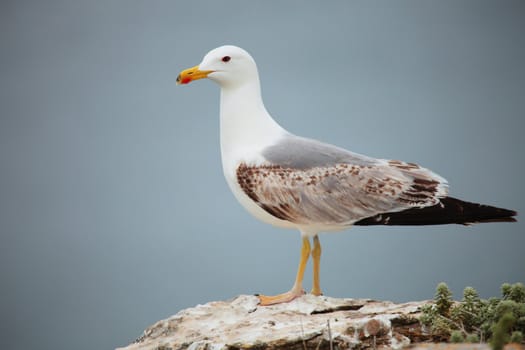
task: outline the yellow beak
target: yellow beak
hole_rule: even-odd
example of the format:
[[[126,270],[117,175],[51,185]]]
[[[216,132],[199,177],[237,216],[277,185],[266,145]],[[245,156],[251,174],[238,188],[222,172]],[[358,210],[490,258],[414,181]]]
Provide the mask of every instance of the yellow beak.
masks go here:
[[[205,78],[211,73],[214,72],[211,70],[207,71],[203,71],[199,70],[199,66],[195,66],[193,67],[192,67],[182,71],[177,78],[177,84],[187,84],[194,80]]]

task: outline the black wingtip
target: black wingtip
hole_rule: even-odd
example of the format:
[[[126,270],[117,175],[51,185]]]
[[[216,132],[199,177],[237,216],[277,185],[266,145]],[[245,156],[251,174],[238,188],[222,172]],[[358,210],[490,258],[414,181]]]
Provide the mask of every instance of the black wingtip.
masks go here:
[[[440,203],[431,207],[417,208],[413,208],[398,212],[383,213],[358,221],[353,225],[431,225],[454,224],[470,225],[478,223],[503,222],[518,222],[515,217],[518,213],[516,211],[475,203],[468,202],[450,197],[446,197],[441,199]]]

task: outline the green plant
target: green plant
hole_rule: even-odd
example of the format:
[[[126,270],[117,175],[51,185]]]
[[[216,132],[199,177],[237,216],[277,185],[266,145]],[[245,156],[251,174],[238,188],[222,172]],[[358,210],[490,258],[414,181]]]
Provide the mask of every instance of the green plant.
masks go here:
[[[442,338],[447,338],[451,335],[452,329],[450,325],[451,321],[448,317],[450,312],[450,309],[453,303],[451,291],[445,283],[443,282],[438,284],[434,298],[434,303],[431,305],[426,305],[422,310],[421,322],[431,330],[432,334],[438,335]]]
[[[455,330],[456,331],[452,331],[449,341],[452,343],[461,343],[465,341],[465,339],[461,331]]]
[[[469,343],[476,343],[480,342],[479,336],[476,334],[469,334],[465,339],[466,342]]]
[[[452,305],[453,301],[452,297],[452,293],[446,283],[442,282],[437,285],[436,292],[434,299],[437,311],[440,315],[447,316],[449,315],[450,308]]]
[[[525,286],[521,283],[510,284],[506,283],[501,286],[502,298],[481,299],[475,289],[471,287],[466,287],[463,292],[463,299],[457,303],[453,301],[451,291],[445,283],[441,283],[437,286],[433,303],[422,307],[420,321],[436,338],[447,339],[452,342],[463,341],[471,342],[490,341],[495,349],[499,349],[506,343],[510,341],[519,343],[523,342],[525,330]]]
[[[519,343],[523,342],[523,333],[520,331],[515,331],[511,334],[510,341],[510,342],[515,343]]]
[[[483,304],[477,292],[474,288],[470,287],[466,287],[463,292],[463,297],[462,302],[458,304],[457,308],[457,312],[458,320],[463,324],[466,331],[471,332],[479,328],[484,320],[483,313],[481,313],[481,309],[483,308]]]
[[[509,299],[518,303],[524,303],[525,301],[525,286],[521,283],[516,283],[513,285],[506,283],[506,284],[502,285],[502,290],[503,298],[505,299]]]
[[[503,283],[500,289],[503,299],[509,299],[510,297],[512,286],[511,284],[507,283]]]
[[[491,344],[494,350],[499,350],[503,349],[504,345],[509,342],[510,338],[509,331],[515,322],[515,317],[509,312],[504,314],[493,327],[493,334]]]

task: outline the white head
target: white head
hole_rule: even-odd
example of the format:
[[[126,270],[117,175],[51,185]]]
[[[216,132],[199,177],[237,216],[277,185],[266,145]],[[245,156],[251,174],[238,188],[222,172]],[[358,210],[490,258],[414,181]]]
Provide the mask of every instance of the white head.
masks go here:
[[[180,73],[177,79],[177,83],[182,84],[186,84],[192,81],[204,78],[208,78],[216,82],[222,87],[233,87],[240,86],[248,82],[258,82],[258,73],[256,63],[249,53],[242,49],[236,46],[226,45],[214,49],[207,53],[199,65],[185,70]]]

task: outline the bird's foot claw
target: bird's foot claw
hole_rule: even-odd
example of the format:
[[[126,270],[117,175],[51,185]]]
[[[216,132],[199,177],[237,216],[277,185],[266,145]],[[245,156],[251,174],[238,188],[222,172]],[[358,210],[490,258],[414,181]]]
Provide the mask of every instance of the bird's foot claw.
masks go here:
[[[257,295],[259,299],[259,305],[264,306],[266,306],[289,302],[305,294],[306,293],[302,290],[298,292],[292,291],[273,296]]]

